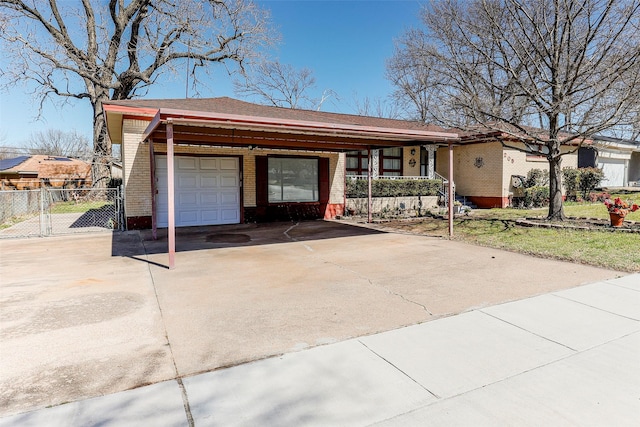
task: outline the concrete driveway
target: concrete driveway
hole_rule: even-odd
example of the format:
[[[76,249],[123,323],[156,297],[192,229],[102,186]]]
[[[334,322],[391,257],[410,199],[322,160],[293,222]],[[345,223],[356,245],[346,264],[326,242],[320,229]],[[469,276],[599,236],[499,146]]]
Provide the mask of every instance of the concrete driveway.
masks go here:
[[[180,229],[177,238],[176,270],[166,270],[166,237],[153,242],[149,231],[0,241],[0,416],[125,390],[174,378],[181,378],[262,358],[414,324],[479,308],[624,275],[614,271],[531,257],[434,238],[381,232],[334,222],[315,221],[296,224],[285,223]]]

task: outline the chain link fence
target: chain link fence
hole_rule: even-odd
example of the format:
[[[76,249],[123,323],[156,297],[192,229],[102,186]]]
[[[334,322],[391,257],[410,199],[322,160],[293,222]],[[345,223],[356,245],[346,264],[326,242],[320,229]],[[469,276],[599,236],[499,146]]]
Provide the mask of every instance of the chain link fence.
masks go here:
[[[102,189],[81,188],[77,189],[42,188],[37,190],[24,190],[0,191],[0,238],[40,236],[45,236],[80,233],[122,230],[122,213],[121,192],[120,188]]]

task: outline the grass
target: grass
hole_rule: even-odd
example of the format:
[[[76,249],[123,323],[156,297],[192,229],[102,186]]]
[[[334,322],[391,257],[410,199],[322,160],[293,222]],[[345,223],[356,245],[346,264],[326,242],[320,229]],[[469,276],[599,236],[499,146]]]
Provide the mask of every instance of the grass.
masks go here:
[[[487,220],[483,220],[470,226],[458,227],[456,232],[461,239],[468,242],[547,258],[551,258],[631,272],[640,271],[640,253],[637,249],[640,239],[639,234],[605,231],[593,231],[561,229],[526,228],[513,225],[505,226],[502,221],[498,222]]]
[[[515,219],[525,217],[546,216],[547,208],[526,210],[516,209],[502,209],[476,210],[469,216],[454,219],[454,239],[468,242],[474,244],[502,249],[547,258],[563,260],[628,272],[640,272],[640,234],[608,230],[597,231],[519,227],[515,223]],[[391,222],[389,226],[404,231],[435,236],[447,237],[448,229],[447,220],[431,218],[418,222]],[[608,219],[608,212],[602,203],[595,204],[568,204],[565,208],[566,215],[570,216]],[[640,211],[627,215],[627,220],[640,221]],[[624,194],[624,199],[639,203],[640,193],[633,197]]]
[[[89,201],[83,202],[68,201],[64,202],[57,202],[51,206],[51,214],[70,213],[84,213],[90,210],[95,209],[100,209],[106,205],[114,204],[109,201]]]
[[[474,217],[487,218],[498,217],[502,219],[515,219],[525,217],[538,217],[536,216],[546,217],[548,213],[548,208],[524,209],[519,209],[507,208],[505,209],[489,209],[477,210],[473,212]],[[593,203],[584,203],[566,202],[564,206],[565,215],[569,217],[583,217],[605,219],[609,218],[608,212],[603,203],[599,202]],[[612,195],[612,198],[619,197],[628,202],[640,204],[640,193],[635,193],[631,194],[620,194]],[[635,212],[630,213],[625,219],[631,221],[636,221],[640,222],[640,210]]]

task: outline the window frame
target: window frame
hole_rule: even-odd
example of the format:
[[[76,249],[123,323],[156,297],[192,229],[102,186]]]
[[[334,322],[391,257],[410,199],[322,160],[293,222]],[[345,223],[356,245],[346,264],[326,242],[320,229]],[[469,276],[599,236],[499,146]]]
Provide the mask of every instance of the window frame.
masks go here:
[[[361,151],[354,151],[346,152],[346,165],[345,169],[347,175],[355,175],[357,176],[368,175],[368,166],[363,166],[368,159],[368,152],[365,150]],[[353,158],[357,159],[357,168],[348,168],[349,158],[353,159]]]
[[[277,205],[287,203],[319,203],[321,199],[320,189],[321,185],[320,180],[320,169],[321,165],[320,158],[316,156],[306,156],[284,155],[267,155],[266,166],[267,193],[266,191],[267,200],[266,200],[269,205]],[[315,161],[315,188],[311,190],[315,195],[314,200],[271,200],[271,195],[269,190],[270,182],[270,161],[274,159],[303,160],[311,160]],[[279,184],[282,195],[284,191],[282,179]]]
[[[383,149],[379,150],[379,176],[403,176],[403,163],[404,151],[403,147],[390,147]],[[384,168],[384,159],[393,160],[399,160],[399,168]],[[393,149],[398,149],[401,153],[398,155],[385,155],[384,151]]]

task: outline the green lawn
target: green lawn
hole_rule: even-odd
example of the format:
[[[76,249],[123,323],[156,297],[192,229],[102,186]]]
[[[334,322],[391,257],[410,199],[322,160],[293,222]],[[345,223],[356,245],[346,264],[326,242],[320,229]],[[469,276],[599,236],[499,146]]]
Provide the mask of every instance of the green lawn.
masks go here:
[[[100,209],[105,206],[113,204],[113,202],[107,201],[90,201],[82,202],[69,201],[65,202],[57,202],[51,205],[51,214],[70,213],[83,213],[93,209]]]
[[[546,216],[547,208],[527,210],[515,209],[502,209],[474,210],[471,215],[458,217],[454,221],[454,239],[480,245],[503,249],[541,257],[565,260],[623,271],[640,272],[640,234],[609,230],[603,231],[594,231],[563,229],[529,228],[516,225],[515,218]],[[447,220],[432,218],[427,218],[418,222],[391,222],[389,226],[400,230],[422,234],[446,237],[448,233]],[[573,217],[584,217],[608,219],[608,212],[602,203],[595,204],[568,204],[565,208],[566,215]],[[628,215],[625,219],[640,222],[640,211]],[[624,199],[639,203],[640,193],[633,197],[625,195]]]
[[[461,221],[454,225],[455,234],[459,239],[476,244],[509,250],[538,256],[565,260],[625,271],[640,271],[640,234],[609,231],[593,231],[562,229],[553,229],[520,227],[511,222],[488,220],[473,220],[468,222]]]

